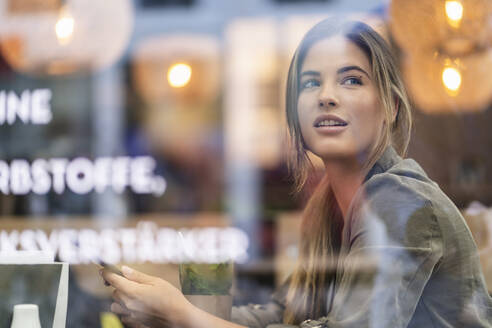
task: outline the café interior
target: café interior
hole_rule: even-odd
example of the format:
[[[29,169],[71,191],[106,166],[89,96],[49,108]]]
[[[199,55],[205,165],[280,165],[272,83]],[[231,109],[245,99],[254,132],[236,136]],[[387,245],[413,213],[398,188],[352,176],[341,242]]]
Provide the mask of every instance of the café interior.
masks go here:
[[[323,163],[313,155],[314,169],[305,188],[296,193],[293,178],[288,169],[289,149],[285,116],[286,78],[291,58],[305,31],[324,18],[338,15],[365,22],[381,34],[394,50],[412,103],[414,126],[407,156],[415,159],[459,209],[474,237],[489,294],[492,290],[492,80],[492,4],[487,0],[433,0],[423,1],[393,0],[257,0],[239,1],[217,0],[0,0],[0,257],[1,275],[0,326],[10,327],[14,304],[37,303],[42,327],[123,327],[118,317],[110,311],[112,289],[103,285],[97,262],[129,266],[164,279],[180,287],[180,265],[191,262],[210,263],[229,261],[233,268],[231,305],[267,303],[272,292],[291,274],[297,259],[301,213],[323,172]],[[43,266],[49,263],[65,263],[55,276]]]

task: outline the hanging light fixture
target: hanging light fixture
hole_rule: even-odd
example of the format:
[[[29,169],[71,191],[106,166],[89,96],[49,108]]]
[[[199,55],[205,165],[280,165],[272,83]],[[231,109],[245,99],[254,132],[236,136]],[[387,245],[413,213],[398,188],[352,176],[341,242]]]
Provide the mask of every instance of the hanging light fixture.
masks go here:
[[[64,45],[69,43],[72,39],[74,31],[74,26],[75,24],[74,19],[67,9],[63,8],[61,11],[60,16],[55,25],[55,30],[56,36],[60,45]]]
[[[446,1],[445,2],[445,11],[449,25],[450,25],[455,28],[459,28],[460,25],[463,18],[463,6],[461,2],[462,1],[452,0],[448,0]]]
[[[488,0],[424,0],[420,1],[392,0],[390,7],[389,25],[392,34],[398,44],[407,52],[433,51],[437,49],[440,53],[450,56],[460,56],[480,50],[488,46],[492,33],[490,26],[490,20],[492,16],[492,1]]]
[[[452,67],[445,66],[443,69],[442,74],[442,81],[447,91],[452,95],[456,95],[459,91],[461,84],[461,73],[459,69]]]
[[[175,88],[180,88],[185,86],[191,81],[192,70],[191,66],[185,63],[178,63],[172,65],[169,69],[167,75],[169,85]]]
[[[133,7],[130,0],[106,0],[102,1],[90,0],[59,0],[56,7],[53,3],[51,10],[35,10],[38,0],[21,0],[25,5],[9,6],[5,3],[18,0],[0,0],[0,50],[6,60],[13,69],[27,74],[44,75],[55,75],[99,70],[112,64],[120,57],[125,50],[132,31],[133,21]],[[49,4],[56,0],[48,0]],[[27,6],[30,2],[31,7]]]
[[[420,1],[392,0],[390,7],[389,25],[392,36],[404,52],[403,61],[403,69],[410,93],[414,96],[414,100],[422,110],[432,112],[450,110],[458,110],[465,111],[482,109],[492,98],[492,85],[489,81],[490,53],[489,47],[492,43],[492,0],[424,0]]]
[[[133,84],[143,103],[139,108],[139,115],[147,135],[154,146],[163,149],[167,154],[171,153],[179,158],[199,156],[208,146],[204,145],[217,128],[218,106],[217,102],[220,96],[221,58],[220,48],[218,39],[204,35],[173,35],[152,36],[138,44],[131,56],[131,65]]]
[[[197,101],[203,102],[216,97],[219,89],[220,53],[218,42],[215,38],[199,35],[174,35],[170,36],[158,36],[147,39],[138,45],[132,56],[132,69],[136,87],[139,93],[147,103],[161,103],[171,99],[179,99],[184,102],[193,103]]]
[[[439,55],[436,51],[433,55],[419,54],[409,55],[404,58],[402,68],[403,73],[409,92],[418,108],[425,112],[434,113],[454,111],[459,112],[469,112],[483,109],[492,102],[492,81],[490,77],[492,73],[492,50],[477,53],[461,58],[453,59]]]

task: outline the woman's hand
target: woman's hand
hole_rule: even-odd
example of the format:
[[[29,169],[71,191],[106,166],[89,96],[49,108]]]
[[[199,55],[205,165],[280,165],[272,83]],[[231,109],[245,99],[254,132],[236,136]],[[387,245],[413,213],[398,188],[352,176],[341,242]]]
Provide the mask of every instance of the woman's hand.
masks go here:
[[[114,287],[113,298],[115,302],[111,307],[112,311],[122,316],[123,323],[132,327],[139,328],[168,327],[187,327],[185,320],[193,315],[195,308],[183,295],[179,290],[165,280],[142,273],[124,266],[122,270],[124,277],[118,275],[103,269],[101,273],[104,280]]]

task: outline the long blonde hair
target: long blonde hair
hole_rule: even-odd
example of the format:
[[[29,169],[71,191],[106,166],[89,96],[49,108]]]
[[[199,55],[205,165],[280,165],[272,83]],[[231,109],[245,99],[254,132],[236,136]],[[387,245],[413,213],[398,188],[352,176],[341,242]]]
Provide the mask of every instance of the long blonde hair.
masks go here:
[[[296,51],[290,65],[287,82],[286,103],[286,112],[291,144],[294,154],[289,161],[289,168],[294,175],[297,191],[301,190],[314,166],[309,159],[300,128],[297,109],[301,69],[307,53],[316,42],[334,36],[343,36],[361,49],[370,61],[372,72],[384,112],[383,118],[384,122],[382,134],[363,164],[363,169],[367,172],[381,156],[388,145],[392,145],[400,156],[405,156],[410,138],[412,123],[411,108],[395,58],[385,40],[369,26],[361,22],[351,22],[330,18],[315,25],[304,37]],[[335,276],[343,219],[340,209],[336,201],[326,174],[313,193],[303,212],[298,261],[296,268],[291,278],[287,296],[284,322],[288,324],[298,324],[305,319],[325,316],[332,300],[328,300],[326,289]],[[394,109],[398,110],[394,120]]]

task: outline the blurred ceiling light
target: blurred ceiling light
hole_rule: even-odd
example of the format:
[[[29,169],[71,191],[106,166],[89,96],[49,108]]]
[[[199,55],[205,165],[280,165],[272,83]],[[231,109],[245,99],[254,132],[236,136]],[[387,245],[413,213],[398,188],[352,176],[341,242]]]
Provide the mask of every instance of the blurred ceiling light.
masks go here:
[[[404,53],[404,76],[409,89],[420,109],[424,111],[459,111],[482,110],[492,99],[492,83],[489,77],[492,72],[488,69],[492,63],[490,47],[492,43],[492,0],[428,0],[422,1],[392,0],[390,5],[389,25],[392,36]]]
[[[449,0],[445,2],[445,10],[448,20],[449,24],[454,27],[458,27],[463,17],[463,6],[460,1],[449,1]]]
[[[174,34],[149,37],[137,44],[134,51],[131,55],[131,65],[133,84],[142,104],[137,110],[146,134],[154,147],[163,151],[166,155],[190,163],[194,161],[202,161],[204,151],[210,147],[211,135],[215,135],[220,123],[220,108],[219,101],[221,93],[220,87],[222,62],[219,41],[217,37],[199,34]]]
[[[492,72],[492,48],[487,51],[478,53],[459,59],[451,59],[437,55],[424,54],[405,56],[402,65],[402,69],[407,87],[413,101],[420,110],[431,113],[460,112],[470,112],[484,110],[492,101],[492,80],[490,76]]]
[[[133,27],[133,3],[129,0],[64,0],[63,5],[55,10],[47,11],[10,11],[5,3],[12,0],[0,0],[0,50],[6,60],[12,68],[25,74],[44,75],[58,75],[79,72],[90,72],[100,70],[113,64],[122,54],[126,49]],[[25,3],[36,2],[38,0],[21,0]]]
[[[195,103],[205,103],[216,98],[219,92],[220,66],[220,49],[218,40],[210,36],[185,34],[187,35],[174,35],[160,36],[149,38],[138,44],[135,51],[132,55],[132,68],[136,89],[145,102],[152,104],[160,104],[168,102]]]
[[[436,50],[445,55],[453,57],[466,55],[476,51],[482,50],[488,46],[492,37],[492,30],[490,23],[492,16],[492,0],[466,0],[454,1],[430,0],[422,1],[392,0],[390,6],[389,24],[391,33],[399,46],[409,53],[417,53],[423,50],[431,53]]]
[[[445,87],[452,92],[452,95],[456,95],[456,93],[459,89],[461,84],[461,74],[458,69],[451,67],[446,67],[443,69],[442,76],[442,80]]]
[[[192,72],[190,65],[183,63],[179,63],[173,65],[169,68],[167,76],[169,84],[174,88],[178,88],[186,86],[189,82],[191,78]]]
[[[62,45],[68,44],[71,41],[74,30],[74,23],[75,23],[73,18],[68,12],[64,10],[55,25],[55,32],[59,42]]]

